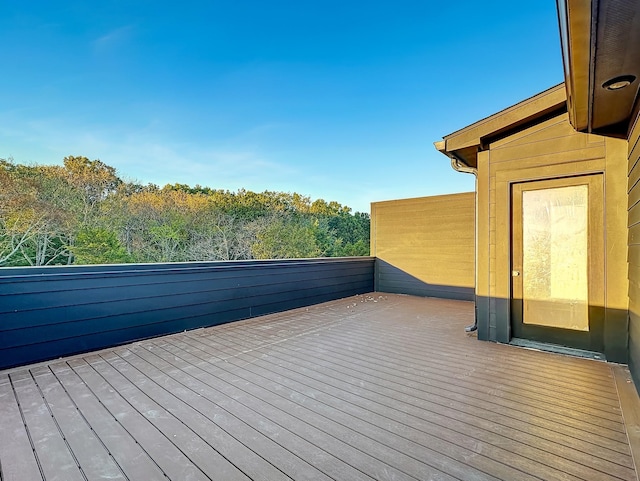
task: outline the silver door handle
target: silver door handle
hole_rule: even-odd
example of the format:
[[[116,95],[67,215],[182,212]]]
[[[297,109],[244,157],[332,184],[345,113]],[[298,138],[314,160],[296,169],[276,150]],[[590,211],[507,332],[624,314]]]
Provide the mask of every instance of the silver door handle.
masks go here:
[[[514,270],[512,272],[512,277],[516,277],[520,276],[520,271]]]

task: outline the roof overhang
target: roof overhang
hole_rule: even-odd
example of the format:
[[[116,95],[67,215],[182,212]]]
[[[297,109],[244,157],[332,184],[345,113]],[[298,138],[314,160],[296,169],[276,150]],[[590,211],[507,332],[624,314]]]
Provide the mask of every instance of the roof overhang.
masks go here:
[[[625,137],[637,100],[640,83],[640,0],[557,0],[557,4],[567,97],[567,103],[570,122],[576,130],[586,132]],[[627,87],[616,89],[607,88],[611,80],[636,78]]]
[[[437,150],[450,157],[453,162],[461,163],[472,168],[477,168],[477,153],[488,148],[490,143],[529,126],[566,111],[566,92],[564,84],[560,84],[552,88],[493,115],[446,136],[440,141],[434,143]]]

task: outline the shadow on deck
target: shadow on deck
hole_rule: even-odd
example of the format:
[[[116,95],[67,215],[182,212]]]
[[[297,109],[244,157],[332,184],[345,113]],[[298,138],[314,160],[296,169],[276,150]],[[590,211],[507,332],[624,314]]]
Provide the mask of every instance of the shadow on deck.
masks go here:
[[[616,383],[624,368],[605,363],[477,341],[462,330],[473,321],[474,305],[470,302],[376,293],[140,342],[116,348],[0,372],[0,467],[3,480],[80,480],[85,479],[176,480],[410,480],[637,480]]]

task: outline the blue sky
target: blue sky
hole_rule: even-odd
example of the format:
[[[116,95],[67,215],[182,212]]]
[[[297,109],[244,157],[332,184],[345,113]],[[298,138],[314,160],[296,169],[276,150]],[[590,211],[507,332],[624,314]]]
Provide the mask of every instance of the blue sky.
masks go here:
[[[162,185],[176,182],[227,189],[294,191],[368,212],[369,202],[473,190],[473,176],[452,172],[447,158],[435,151],[432,143],[447,134],[563,81],[555,2],[550,0],[442,2],[426,1],[206,1],[21,1],[7,0],[0,7],[0,66],[0,158],[12,157],[19,163],[59,164],[66,155],[84,155],[116,167],[123,178]]]

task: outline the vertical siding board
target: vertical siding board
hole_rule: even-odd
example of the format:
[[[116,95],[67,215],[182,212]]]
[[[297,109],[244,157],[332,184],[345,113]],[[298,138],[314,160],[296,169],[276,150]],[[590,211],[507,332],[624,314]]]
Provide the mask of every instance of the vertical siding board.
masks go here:
[[[496,269],[492,273],[495,280],[495,287],[493,295],[495,299],[495,317],[496,323],[495,340],[507,344],[511,338],[510,308],[511,286],[511,241],[510,237],[511,225],[511,195],[510,184],[502,180],[496,182],[496,197],[497,201],[495,226],[496,230],[496,244],[492,246],[494,257],[492,265]]]
[[[373,291],[374,258],[315,259],[288,261],[252,261],[233,263],[199,263],[115,266],[83,266],[42,269],[12,268],[0,270],[0,308],[3,320],[0,330],[0,369],[8,367],[111,346],[145,338],[247,318],[252,316],[281,311]]]
[[[604,179],[606,200],[605,204],[606,242],[606,264],[605,277],[606,281],[605,338],[605,355],[609,361],[623,363],[628,362],[628,325],[629,287],[627,281],[629,268],[627,263],[628,253],[625,244],[628,221],[628,214],[625,204],[627,193],[626,177],[627,173],[627,153],[628,145],[626,141],[621,139],[605,138],[606,158],[605,156],[606,167]]]
[[[491,216],[490,195],[492,188],[495,184],[495,179],[491,179],[489,168],[490,151],[478,152],[477,195],[477,226],[476,267],[478,271],[477,275],[476,298],[476,317],[478,329],[478,340],[490,340],[489,319],[490,309],[489,302],[491,291],[490,278],[488,274],[491,261],[491,247],[492,240],[491,229]]]

